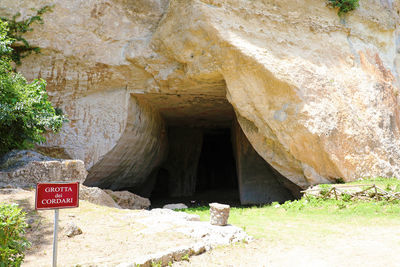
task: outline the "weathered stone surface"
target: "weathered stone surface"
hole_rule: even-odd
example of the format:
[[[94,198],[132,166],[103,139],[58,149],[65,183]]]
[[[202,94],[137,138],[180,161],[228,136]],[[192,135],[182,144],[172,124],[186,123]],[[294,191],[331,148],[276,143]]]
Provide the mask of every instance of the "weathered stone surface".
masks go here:
[[[304,188],[311,184],[331,181],[339,177],[347,181],[363,176],[400,176],[400,124],[398,95],[400,56],[399,42],[398,1],[361,1],[359,8],[342,19],[321,0],[289,1],[205,0],[147,1],[41,0],[25,1],[3,0],[0,14],[10,16],[20,10],[24,16],[33,7],[54,3],[53,12],[44,15],[45,23],[26,36],[33,44],[42,48],[42,54],[26,57],[19,70],[30,79],[40,77],[48,80],[48,90],[54,104],[63,109],[70,119],[59,136],[50,136],[46,146],[61,148],[71,157],[84,160],[88,167],[94,166],[92,184],[116,189],[139,187],[147,182],[147,177],[162,161],[164,154],[163,121],[172,125],[228,125],[232,119],[232,109],[225,99],[225,94],[233,108],[243,131],[259,155],[289,180]],[[154,106],[154,112],[142,112],[142,106]]]
[[[146,181],[154,168],[161,164],[166,154],[167,135],[163,121],[158,112],[152,107],[145,103],[140,103],[133,99],[131,100],[125,131],[113,149],[111,150],[89,170],[88,177],[85,184],[92,186],[97,186],[103,188],[109,188],[115,191],[123,189],[129,189],[141,195],[147,195],[148,190],[146,186],[152,186]]]
[[[44,156],[36,152],[27,150],[14,150],[3,156],[0,162],[0,187],[10,186],[19,187],[33,187],[40,182],[51,182],[70,181],[83,183],[85,181],[87,173],[84,163],[80,160],[64,160],[56,159]]]
[[[151,203],[149,199],[141,197],[137,195],[127,191],[120,191],[104,190],[121,208],[128,209],[146,209],[150,207]]]
[[[236,166],[239,185],[240,200],[241,204],[258,204],[276,202],[283,202],[292,198],[298,194],[300,190],[296,185],[285,178],[270,166],[254,149],[245,136],[238,123],[235,122],[233,131],[235,152]]]
[[[227,225],[229,216],[230,208],[230,207],[231,206],[218,203],[211,203],[209,204],[210,208],[210,222],[212,225],[223,226]]]
[[[178,203],[174,204],[168,204],[163,206],[163,209],[168,209],[175,210],[184,209],[188,208],[185,204],[181,203]]]
[[[395,10],[377,2],[368,1],[342,23],[333,10],[328,9],[323,1],[290,2],[234,1],[173,1],[170,6],[153,39],[158,42],[160,51],[168,51],[176,60],[185,64],[188,73],[198,75],[211,70],[222,73],[227,84],[228,98],[237,113],[241,127],[257,152],[284,176],[301,186],[328,181],[336,177],[350,180],[360,176],[399,176],[399,154],[395,148],[399,143],[397,92],[396,82],[397,70],[393,60],[397,57],[396,46],[397,27]],[[326,43],[331,44],[327,52]],[[177,27],[180,35],[175,34]]]
[[[80,192],[79,197],[81,200],[85,200],[94,204],[111,207],[116,208],[121,208],[113,199],[112,197],[101,189],[96,187],[89,187],[82,185],[80,185]]]

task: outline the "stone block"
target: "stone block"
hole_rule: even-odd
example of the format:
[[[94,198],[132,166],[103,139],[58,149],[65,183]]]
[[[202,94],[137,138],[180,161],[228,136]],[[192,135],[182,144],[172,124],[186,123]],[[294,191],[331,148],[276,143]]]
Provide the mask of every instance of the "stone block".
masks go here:
[[[211,203],[210,206],[210,223],[213,225],[223,226],[227,225],[228,219],[229,217],[230,207],[231,206],[218,203]]]

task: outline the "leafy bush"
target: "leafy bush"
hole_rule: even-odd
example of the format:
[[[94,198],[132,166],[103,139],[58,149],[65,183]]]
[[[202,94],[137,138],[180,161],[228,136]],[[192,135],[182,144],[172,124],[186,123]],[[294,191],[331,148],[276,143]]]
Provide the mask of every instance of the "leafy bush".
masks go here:
[[[329,6],[330,6],[334,8],[338,8],[338,15],[340,16],[346,13],[355,10],[358,6],[359,8],[359,0],[327,0],[328,7]]]
[[[342,195],[341,196],[343,201],[347,202],[351,201],[352,197],[351,195],[346,193],[342,193]]]
[[[46,138],[42,135],[49,131],[57,132],[61,127],[66,118],[52,107],[51,103],[48,99],[45,88],[46,84],[44,80],[35,80],[29,84],[22,75],[13,71],[11,65],[13,39],[8,36],[7,22],[0,20],[0,155],[5,153],[13,149],[22,149],[32,147],[34,143],[44,142]]]
[[[25,213],[15,204],[4,204],[0,206],[0,267],[13,266],[20,266],[24,259],[24,251],[29,247],[29,243],[24,236],[25,230],[27,226],[25,222]]]
[[[319,187],[321,188],[320,195],[323,197],[328,197],[328,193],[329,193],[331,189],[331,185],[327,184],[320,184]]]

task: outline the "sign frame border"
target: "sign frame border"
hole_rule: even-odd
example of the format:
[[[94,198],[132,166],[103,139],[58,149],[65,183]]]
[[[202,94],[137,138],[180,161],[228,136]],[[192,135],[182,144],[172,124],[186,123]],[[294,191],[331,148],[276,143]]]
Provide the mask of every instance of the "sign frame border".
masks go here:
[[[48,182],[36,183],[35,190],[35,210],[57,210],[62,209],[77,208],[79,207],[80,187],[80,182],[76,182],[60,181],[61,182],[55,181],[57,182]],[[41,184],[77,184],[77,206],[59,207],[43,208],[39,208],[37,207],[38,193],[38,185]]]

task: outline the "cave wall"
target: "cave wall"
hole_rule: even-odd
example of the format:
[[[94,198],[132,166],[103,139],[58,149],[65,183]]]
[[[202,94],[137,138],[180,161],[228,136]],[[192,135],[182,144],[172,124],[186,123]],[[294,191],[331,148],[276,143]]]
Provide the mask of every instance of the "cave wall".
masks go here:
[[[255,150],[250,143],[237,122],[235,122],[232,129],[233,135],[232,135],[236,165],[239,187],[240,200],[241,204],[262,204],[274,202],[282,202],[294,198],[292,192],[284,185],[280,179],[280,174],[275,171]]]
[[[165,159],[167,152],[167,133],[164,122],[157,110],[143,101],[139,102],[135,97],[131,96],[129,103],[127,122],[125,130],[115,146],[100,160],[94,166],[90,168],[88,176],[85,182],[86,185],[104,188],[109,188],[113,190],[119,190],[128,189],[142,195],[147,195],[151,190],[152,184],[149,178],[154,171]]]
[[[168,173],[168,195],[173,197],[190,196],[194,194],[196,189],[197,169],[202,146],[203,133],[201,129],[197,128],[190,128],[170,127],[168,130],[168,135],[169,147],[167,160],[164,163],[161,168],[165,169]]]

